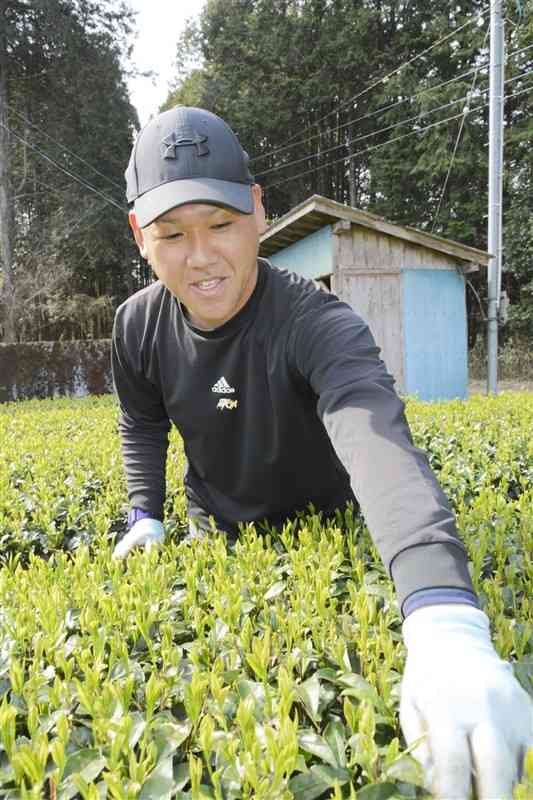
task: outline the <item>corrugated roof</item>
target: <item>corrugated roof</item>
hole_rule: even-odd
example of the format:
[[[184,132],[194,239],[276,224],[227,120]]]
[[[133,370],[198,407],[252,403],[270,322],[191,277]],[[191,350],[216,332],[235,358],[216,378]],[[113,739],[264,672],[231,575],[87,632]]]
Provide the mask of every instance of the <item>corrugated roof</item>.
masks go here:
[[[342,220],[383,233],[390,236],[409,241],[422,247],[451,255],[469,263],[487,266],[491,255],[485,251],[474,248],[406,226],[402,226],[392,223],[376,215],[337,202],[319,195],[314,195],[298,205],[274,223],[261,237],[260,256],[268,257],[327,225],[334,224]]]

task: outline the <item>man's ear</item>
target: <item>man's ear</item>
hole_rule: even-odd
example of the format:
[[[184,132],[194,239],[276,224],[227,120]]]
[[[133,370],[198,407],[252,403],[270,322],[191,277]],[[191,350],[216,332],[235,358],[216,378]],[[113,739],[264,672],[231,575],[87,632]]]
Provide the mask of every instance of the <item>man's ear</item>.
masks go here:
[[[267,230],[268,226],[266,219],[266,214],[262,200],[262,188],[257,184],[252,185],[252,192],[254,200],[254,213],[259,235],[263,234]]]
[[[139,226],[137,220],[136,215],[134,211],[130,211],[128,216],[129,222],[131,228],[137,245],[141,255],[147,260],[147,251],[145,239],[143,231]]]

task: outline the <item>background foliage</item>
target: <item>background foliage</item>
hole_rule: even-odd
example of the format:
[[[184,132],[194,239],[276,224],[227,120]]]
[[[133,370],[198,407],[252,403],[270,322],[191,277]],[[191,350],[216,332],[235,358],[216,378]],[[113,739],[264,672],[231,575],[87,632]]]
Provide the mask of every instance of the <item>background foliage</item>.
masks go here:
[[[117,300],[136,289],[133,272],[137,257],[128,232],[124,194],[123,172],[128,159],[137,117],[128,97],[124,64],[128,56],[132,17],[125,4],[114,0],[37,0],[13,2],[2,0],[0,39],[0,65],[5,93],[0,104],[8,131],[2,129],[9,166],[8,174],[11,192],[11,260],[8,286],[5,272],[0,317],[5,339],[43,339],[99,337],[108,333]],[[60,166],[100,192],[101,196],[61,170]],[[118,207],[109,204],[105,198],[111,198]]]
[[[205,106],[224,116],[238,132],[249,153],[257,179],[264,185],[268,215],[277,217],[315,192],[377,213],[393,221],[417,227],[478,247],[487,247],[488,157],[488,4],[480,1],[455,5],[439,1],[406,3],[376,0],[209,0],[198,20],[192,20],[178,47],[178,75],[166,106],[180,102]],[[504,2],[506,17],[506,95],[517,94],[505,102],[504,286],[513,304],[509,332],[532,336],[533,222],[532,150],[533,124],[531,116],[533,51],[533,2],[523,3],[524,17],[517,17],[515,2]],[[468,291],[471,345],[485,324],[474,291]],[[456,116],[468,110],[445,193],[444,186],[461,122]],[[473,278],[474,287],[485,303],[485,273]]]
[[[452,5],[442,0],[403,2],[396,0],[206,0],[203,12],[189,24],[176,46],[176,70],[165,108],[178,102],[204,106],[222,115],[236,129],[251,158],[252,170],[264,187],[268,215],[274,219],[315,192],[373,211],[399,223],[411,225],[481,248],[486,247],[488,106],[488,3],[481,0]],[[125,85],[134,17],[123,0],[0,0],[0,117],[13,133],[6,135],[12,203],[13,254],[4,270],[0,323],[3,340],[109,336],[114,307],[150,279],[150,271],[136,254],[124,213],[67,176],[16,137],[21,136],[122,206],[123,176],[137,122]],[[533,83],[533,0],[505,0],[506,69],[503,287],[511,298],[511,316],[502,337],[529,340],[533,333],[533,124],[531,114]],[[467,290],[471,346],[485,329],[486,275],[480,272]],[[457,154],[446,182],[456,141]]]

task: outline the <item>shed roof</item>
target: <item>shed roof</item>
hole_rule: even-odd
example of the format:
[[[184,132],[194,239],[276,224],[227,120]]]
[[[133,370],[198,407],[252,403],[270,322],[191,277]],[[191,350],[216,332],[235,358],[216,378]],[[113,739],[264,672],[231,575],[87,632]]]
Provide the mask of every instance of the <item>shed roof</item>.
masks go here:
[[[390,236],[405,240],[423,247],[450,255],[473,264],[487,266],[491,255],[485,251],[471,247],[409,227],[391,223],[377,215],[348,206],[319,195],[314,195],[295,207],[269,227],[261,237],[260,255],[268,257],[325,226],[341,221],[345,221],[383,233]]]

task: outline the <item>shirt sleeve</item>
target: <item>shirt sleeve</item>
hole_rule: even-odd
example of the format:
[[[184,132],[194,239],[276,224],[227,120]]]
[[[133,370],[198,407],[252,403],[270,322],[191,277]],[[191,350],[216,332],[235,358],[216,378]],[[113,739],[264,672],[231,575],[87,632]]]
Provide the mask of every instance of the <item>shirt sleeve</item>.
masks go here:
[[[367,325],[349,306],[330,295],[317,307],[300,315],[294,326],[292,359],[297,372],[311,387],[317,398],[317,412],[326,429],[338,457],[350,476],[351,484],[376,547],[394,582],[400,607],[413,592],[429,588],[455,588],[473,592],[465,548],[458,536],[453,513],[424,453],[414,446],[404,411],[405,407],[394,388],[394,380],[379,357],[380,352]]]
[[[128,490],[128,498],[131,506],[143,511],[155,519],[163,520],[163,511],[166,488],[165,477],[170,422],[164,406],[160,389],[156,384],[148,379],[143,368],[142,348],[137,340],[136,333],[131,323],[123,319],[120,308],[115,318],[112,339],[111,359],[114,387],[120,403],[119,426]]]

